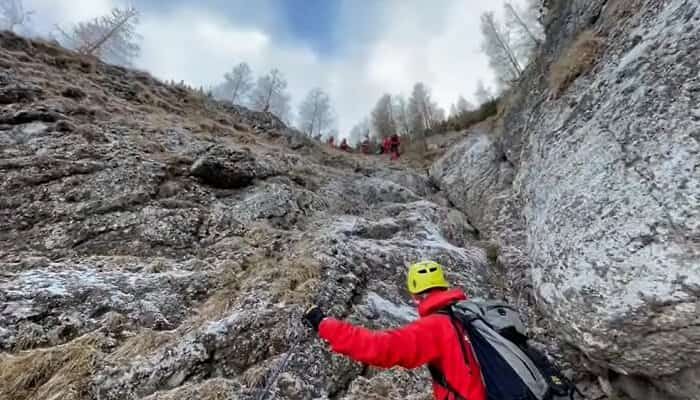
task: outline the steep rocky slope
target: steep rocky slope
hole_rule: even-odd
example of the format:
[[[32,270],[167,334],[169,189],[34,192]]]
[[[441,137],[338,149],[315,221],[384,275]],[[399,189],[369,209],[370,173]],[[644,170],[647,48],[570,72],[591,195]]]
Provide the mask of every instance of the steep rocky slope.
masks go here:
[[[437,259],[449,268],[452,281],[475,295],[487,295],[493,264],[463,213],[450,207],[424,175],[388,166],[374,158],[356,158],[326,150],[296,135],[270,116],[216,104],[188,90],[164,85],[146,74],[108,66],[70,54],[62,49],[2,33],[0,37],[0,218],[0,399],[215,399],[256,398],[270,385],[269,398],[309,399],[430,398],[430,387],[425,371],[378,371],[332,355],[298,322],[304,305],[316,301],[332,314],[376,327],[394,326],[416,317],[403,289],[405,264],[423,258]],[[285,368],[276,381],[268,381],[285,360]]]
[[[429,176],[370,157],[355,157],[330,151],[304,139],[271,116],[215,103],[188,89],[164,85],[148,75],[84,59],[52,46],[0,33],[0,399],[200,399],[275,398],[304,399],[431,398],[426,371],[375,370],[332,355],[298,321],[304,305],[316,301],[332,314],[374,327],[395,326],[416,317],[403,289],[404,265],[419,258],[435,258],[449,267],[451,280],[475,296],[506,296],[528,313],[531,330],[546,345],[558,349],[570,366],[596,374],[610,398],[657,399],[700,399],[700,189],[698,184],[700,115],[700,6],[696,0],[549,0],[545,19],[548,40],[501,112],[496,130],[472,132],[431,168]]]
[[[579,1],[547,1],[550,11],[546,18],[548,41],[509,99],[501,115],[502,126],[494,132],[475,132],[431,168],[431,176],[483,235],[498,241],[504,249],[501,262],[516,282],[533,284],[540,309],[557,335],[583,352],[585,365],[628,396],[638,399],[700,399],[700,58],[700,4],[695,0]],[[522,275],[524,261],[528,275]]]

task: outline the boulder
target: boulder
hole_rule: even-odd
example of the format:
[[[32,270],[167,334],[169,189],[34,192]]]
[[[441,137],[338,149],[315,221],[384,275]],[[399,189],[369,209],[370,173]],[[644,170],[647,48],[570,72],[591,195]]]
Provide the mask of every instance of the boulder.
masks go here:
[[[198,178],[204,183],[218,188],[233,189],[244,187],[250,185],[254,179],[262,179],[269,176],[273,173],[259,163],[256,159],[249,151],[227,148],[216,146],[195,161],[191,167],[191,175]]]

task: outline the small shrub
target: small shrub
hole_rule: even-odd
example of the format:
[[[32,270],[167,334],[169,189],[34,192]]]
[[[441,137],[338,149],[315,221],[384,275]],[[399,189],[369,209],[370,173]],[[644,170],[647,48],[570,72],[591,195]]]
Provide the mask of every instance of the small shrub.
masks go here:
[[[551,68],[550,73],[550,89],[553,91],[556,98],[560,97],[563,92],[580,76],[585,74],[591,70],[598,60],[603,47],[603,41],[592,30],[588,30],[581,33],[570,47]]]
[[[450,116],[448,120],[437,126],[433,133],[442,133],[450,131],[459,131],[467,129],[476,124],[482,122],[491,117],[497,115],[501,98],[497,98],[483,104],[478,108],[474,110],[466,111],[454,116]]]

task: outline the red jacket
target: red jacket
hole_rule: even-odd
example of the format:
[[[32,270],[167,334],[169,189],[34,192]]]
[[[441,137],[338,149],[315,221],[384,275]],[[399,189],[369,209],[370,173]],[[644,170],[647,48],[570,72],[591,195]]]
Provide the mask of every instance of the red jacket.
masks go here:
[[[324,319],[319,326],[319,335],[331,345],[332,351],[346,355],[357,361],[384,368],[399,366],[406,368],[414,368],[424,365],[430,365],[442,372],[448,384],[458,391],[461,397],[467,400],[486,400],[486,393],[479,367],[468,340],[464,342],[469,360],[465,362],[455,328],[447,315],[435,312],[454,302],[466,299],[465,294],[460,290],[435,292],[419,304],[418,310],[421,317],[417,321],[395,330],[373,331],[331,318]],[[453,395],[445,388],[433,381],[434,398],[439,400],[454,399]]]
[[[400,139],[398,135],[396,134],[395,134],[391,136],[389,140],[389,145],[392,146],[399,146],[400,144]]]

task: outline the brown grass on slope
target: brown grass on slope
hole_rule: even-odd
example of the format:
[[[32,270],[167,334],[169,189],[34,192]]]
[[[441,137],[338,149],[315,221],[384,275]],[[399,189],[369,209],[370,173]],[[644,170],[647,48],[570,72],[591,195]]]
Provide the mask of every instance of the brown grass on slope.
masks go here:
[[[0,399],[24,400],[45,399],[77,400],[86,398],[89,378],[95,362],[100,352],[101,338],[87,335],[76,339],[67,344],[45,349],[41,349],[24,352],[14,355],[4,354],[0,355]]]
[[[550,86],[556,98],[560,97],[567,88],[579,77],[589,72],[597,62],[603,49],[603,40],[592,31],[588,30],[581,33],[570,47],[551,67],[549,79]]]

